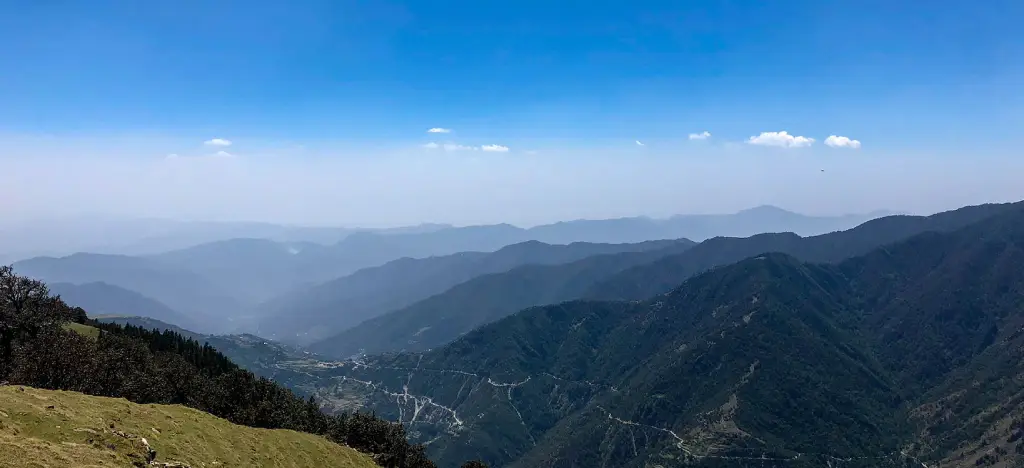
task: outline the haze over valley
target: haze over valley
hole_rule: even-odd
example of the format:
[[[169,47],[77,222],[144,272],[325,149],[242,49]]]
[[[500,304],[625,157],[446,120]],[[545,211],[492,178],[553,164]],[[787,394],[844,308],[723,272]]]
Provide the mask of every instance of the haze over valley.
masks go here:
[[[101,285],[136,293],[186,318],[197,331],[209,332],[258,331],[262,323],[272,324],[265,337],[308,342],[433,295],[481,274],[503,272],[519,265],[568,263],[601,253],[653,250],[715,236],[744,236],[767,231],[815,234],[849,227],[884,213],[819,217],[801,215],[770,206],[761,206],[729,215],[679,215],[666,219],[633,218],[569,221],[523,229],[508,224],[458,227],[435,224],[380,230],[333,228],[338,241],[317,243],[315,237],[283,241],[281,235],[300,236],[304,229],[285,226],[217,224],[220,235],[248,235],[244,237],[215,238],[209,223],[177,223],[170,233],[154,240],[150,237],[124,238],[121,249],[109,246],[97,252],[74,252],[69,255],[32,257],[14,262],[15,272],[53,283],[63,283],[95,289]],[[73,224],[59,225],[45,232],[34,226],[34,241],[76,233]],[[206,236],[210,241],[178,249],[153,252],[160,245]],[[146,232],[147,220],[135,220],[136,232]],[[163,320],[172,312],[153,312],[150,317]],[[305,321],[303,314],[321,314],[317,320]],[[42,250],[59,250],[56,243]],[[131,255],[139,249],[152,253]],[[316,328],[316,336],[304,336]],[[329,229],[315,230],[319,236]]]

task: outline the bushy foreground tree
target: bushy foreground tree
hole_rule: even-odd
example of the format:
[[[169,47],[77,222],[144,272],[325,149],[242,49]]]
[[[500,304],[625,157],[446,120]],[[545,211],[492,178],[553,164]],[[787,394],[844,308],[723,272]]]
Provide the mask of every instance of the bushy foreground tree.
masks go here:
[[[57,298],[51,297],[47,286],[42,282],[14,274],[11,266],[0,266],[0,378],[10,372],[15,345],[19,342],[29,341],[37,337],[43,332],[57,328],[59,324],[71,318],[72,310]]]

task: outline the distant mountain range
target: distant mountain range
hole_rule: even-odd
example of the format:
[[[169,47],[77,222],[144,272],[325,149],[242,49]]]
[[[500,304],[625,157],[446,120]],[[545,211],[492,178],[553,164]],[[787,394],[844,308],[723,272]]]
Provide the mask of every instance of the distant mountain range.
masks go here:
[[[184,315],[203,330],[226,330],[230,323],[229,318],[241,312],[242,304],[213,285],[204,277],[187,269],[170,266],[151,259],[127,256],[82,253],[60,258],[40,257],[18,262],[13,265],[17,273],[43,280],[49,283],[68,283],[79,285],[102,283],[131,291],[159,302]],[[118,307],[130,307],[130,303]]]
[[[8,262],[39,256],[63,256],[80,252],[129,255],[151,255],[213,242],[234,239],[263,239],[283,243],[307,243],[333,245],[356,233],[415,235],[445,230],[452,236],[464,229],[489,232],[491,236],[508,235],[505,239],[493,238],[498,244],[484,243],[484,248],[471,245],[458,245],[452,250],[435,254],[477,250],[494,250],[503,246],[528,240],[559,244],[581,241],[600,243],[630,243],[656,239],[687,238],[698,240],[719,235],[745,236],[758,232],[791,231],[807,235],[848,227],[868,219],[893,213],[881,211],[860,215],[815,217],[801,215],[770,206],[764,206],[732,214],[712,215],[680,215],[661,220],[642,217],[601,220],[575,220],[523,229],[508,225],[455,227],[447,224],[429,224],[392,228],[308,227],[252,222],[193,222],[158,219],[141,219],[104,216],[83,216],[0,223],[0,258]]]
[[[567,244],[578,242],[617,244],[683,238],[698,240],[717,235],[745,236],[763,232],[789,232],[816,234],[852,227],[882,213],[833,217],[814,217],[801,215],[772,207],[759,207],[730,215],[689,215],[660,220],[645,218],[570,221],[525,229],[506,224],[454,228],[437,226],[433,229],[391,230],[385,232],[363,231],[351,233],[335,244],[323,245],[307,242],[286,243],[261,239],[231,239],[160,254],[153,258],[196,271],[219,283],[235,297],[246,302],[265,301],[290,291],[318,284],[400,258],[424,258],[466,252],[492,252],[506,246],[531,241],[538,241],[550,244]]]
[[[881,246],[834,264],[809,264],[783,253],[764,252],[700,273],[667,292],[639,302],[581,300],[527,309],[468,333],[452,343],[429,352],[371,356],[357,361],[310,365],[279,363],[295,386],[318,385],[317,393],[330,408],[364,409],[406,424],[442,467],[477,456],[497,467],[615,466],[802,467],[1018,466],[1024,459],[1024,382],[1017,378],[1024,369],[1024,204],[972,207],[927,218],[898,218],[824,242],[796,241],[822,257],[835,260],[871,242]],[[912,224],[925,231],[893,244],[885,239]]]
[[[337,260],[331,247],[312,243],[285,243],[262,239],[232,239],[209,243],[145,257],[150,260],[170,267],[188,270],[201,276],[210,284],[249,307],[296,289],[351,273],[352,269],[346,262]]]
[[[592,221],[572,221],[524,229],[506,224],[457,228],[439,225],[372,231],[293,228],[262,224],[214,223],[199,224],[155,222],[150,225],[126,224],[124,233],[111,228],[105,238],[97,231],[93,237],[113,245],[127,237],[170,235],[176,242],[203,237],[249,233],[254,237],[226,239],[159,253],[133,256],[117,254],[79,253],[63,257],[37,257],[14,263],[17,272],[47,281],[80,284],[102,282],[142,294],[186,315],[202,332],[250,331],[255,319],[268,315],[286,317],[294,310],[296,319],[265,322],[270,326],[284,325],[280,332],[262,327],[258,331],[277,336],[293,336],[315,329],[321,338],[364,320],[425,298],[478,274],[501,272],[502,266],[439,274],[434,285],[406,291],[399,287],[386,287],[395,298],[373,305],[374,297],[355,303],[334,303],[330,291],[307,303],[305,290],[314,296],[333,287],[309,288],[401,258],[423,259],[465,252],[493,252],[510,245],[533,241],[560,244],[579,242],[618,244],[714,235],[742,235],[779,230],[816,234],[849,227],[878,214],[831,217],[804,216],[772,207],[761,207],[729,215],[684,215],[662,220],[632,218]],[[557,257],[524,258],[525,263],[558,263]],[[324,244],[303,239],[323,240],[334,236],[341,239],[334,244]],[[4,232],[1,236],[25,236],[27,231]],[[305,316],[328,318],[324,322],[308,321]],[[386,275],[380,278],[388,282],[395,277]],[[153,249],[129,249],[138,253]],[[166,245],[156,241],[148,246]]]
[[[665,219],[654,219],[643,217],[602,220],[579,220],[539,226],[529,229],[530,235],[537,240],[550,243],[565,243],[574,240],[594,242],[636,242],[649,239],[661,239],[684,238],[699,241],[718,236],[746,236],[769,232],[792,232],[801,235],[814,235],[852,227],[870,219],[895,214],[888,211],[877,211],[866,214],[821,217],[801,215],[768,204],[730,214],[700,215],[678,215]]]
[[[443,345],[479,326],[495,321],[524,308],[580,298],[615,300],[640,300],[667,292],[691,276],[717,266],[729,264],[763,252],[784,252],[806,261],[833,262],[865,253],[876,247],[931,230],[944,231],[956,229],[1008,209],[1012,206],[1004,204],[969,207],[925,217],[897,215],[873,220],[851,229],[803,238],[793,233],[761,234],[743,238],[719,237],[709,239],[695,246],[679,245],[637,252],[595,256],[560,265],[527,265],[502,273],[476,277],[447,291],[370,320],[309,346],[310,351],[341,358],[364,352],[369,354],[398,351],[419,351]]]
[[[131,218],[104,216],[79,216],[14,222],[8,221],[0,225],[0,245],[5,249],[0,256],[8,257],[8,261],[25,259],[36,256],[63,256],[80,252],[131,255],[149,255],[186,248],[200,244],[238,238],[266,239],[284,243],[307,242],[327,245],[335,243],[354,232],[371,231],[383,234],[427,232],[452,227],[444,224],[424,224],[416,226],[382,229],[371,229],[336,227],[307,227],[254,222],[196,222],[161,219]]]
[[[260,317],[255,333],[289,343],[306,344],[325,338],[367,320],[427,298],[466,281],[472,281],[483,275],[504,272],[523,265],[557,265],[603,254],[627,252],[644,252],[671,249],[678,252],[695,244],[691,240],[650,241],[632,244],[599,244],[579,242],[563,245],[551,245],[535,241],[529,241],[504,247],[494,252],[467,252],[419,259],[405,258],[389,262],[379,267],[367,268],[350,275],[309,288],[296,291],[261,306],[256,313]]]
[[[93,318],[145,316],[156,323],[172,323],[179,327],[192,329],[198,326],[190,317],[174,310],[160,302],[127,289],[101,282],[80,284],[62,283],[48,284],[51,294],[58,295],[69,305],[87,310]]]
[[[445,291],[402,308],[368,320],[340,333],[309,345],[310,350],[324,355],[341,358],[363,353],[423,350],[443,345],[479,326],[495,321],[527,307],[564,301],[581,297],[597,282],[627,268],[656,260],[665,256],[679,253],[693,247],[692,243],[682,242],[661,248],[639,251],[625,251],[591,256],[565,264],[549,265],[530,264],[517,267],[505,272],[478,276]]]

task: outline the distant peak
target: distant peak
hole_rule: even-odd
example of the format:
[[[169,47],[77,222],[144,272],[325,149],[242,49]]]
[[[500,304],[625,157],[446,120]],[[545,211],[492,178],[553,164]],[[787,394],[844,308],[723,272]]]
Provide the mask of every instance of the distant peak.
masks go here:
[[[795,213],[773,205],[760,205],[755,207],[739,211],[737,214],[786,214],[791,215]]]

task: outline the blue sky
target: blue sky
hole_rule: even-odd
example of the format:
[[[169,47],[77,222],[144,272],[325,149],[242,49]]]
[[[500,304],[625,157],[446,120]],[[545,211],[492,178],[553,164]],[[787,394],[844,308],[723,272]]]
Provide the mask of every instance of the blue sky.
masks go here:
[[[866,174],[885,164],[965,164],[978,159],[993,167],[993,178],[1018,159],[1020,129],[1024,127],[1024,31],[1020,27],[1024,3],[1009,0],[965,1],[532,1],[200,1],[150,2],[98,1],[4,2],[0,24],[0,148],[6,161],[18,160],[19,178],[35,167],[25,161],[59,157],[81,164],[129,158],[132,163],[173,154],[191,157],[225,151],[237,156],[265,156],[262,170],[323,172],[326,162],[350,161],[336,170],[386,174],[421,154],[429,142],[481,156],[485,145],[509,148],[502,158],[523,157],[501,171],[522,171],[527,179],[506,180],[512,205],[518,183],[541,190],[575,176],[579,165],[598,160],[619,172],[636,157],[657,158],[666,166],[642,166],[650,170],[675,168],[679,158],[715,158],[719,171],[754,171],[730,154],[747,149],[750,157],[791,158],[793,150],[818,155],[814,166],[841,168],[839,158],[858,157]],[[914,197],[928,197],[926,176],[920,176],[921,192],[900,193],[856,205],[859,193],[845,192],[823,202],[793,207],[813,211],[916,207]],[[213,211],[167,202],[158,212],[173,216],[224,217],[231,213],[300,222],[317,222],[317,210],[291,219],[281,210],[233,209],[245,196]],[[395,207],[390,217],[337,213],[336,222],[493,221],[481,207],[449,219],[418,219],[424,216],[443,217],[449,210],[414,216]],[[768,188],[732,202],[705,206],[688,200],[653,212],[728,210],[764,201],[801,202],[808,194],[778,197]],[[439,157],[433,170],[447,173],[474,194],[464,162]],[[368,191],[359,196],[394,197],[393,204],[440,188],[430,183],[440,175],[419,171],[419,191],[400,196]],[[580,195],[565,198],[564,207],[537,218],[579,215],[600,216],[601,210],[581,209]],[[545,164],[561,164],[544,183],[522,161],[543,155]],[[93,199],[91,208],[136,213],[112,197]],[[826,147],[830,134],[861,141],[860,149]],[[638,201],[608,214],[647,214],[650,202]],[[762,171],[789,171],[791,162],[760,160]],[[784,132],[758,141],[777,144],[756,149],[749,139],[765,132]],[[694,200],[694,193],[665,188],[660,195]],[[1021,194],[979,192],[963,202]],[[216,137],[233,143],[230,147],[202,144]],[[181,186],[169,190],[184,190],[195,182],[182,175]],[[809,145],[794,144],[793,136],[814,139]],[[708,131],[711,138],[691,140],[688,135]],[[357,196],[329,193],[326,198],[345,199]],[[453,130],[449,133],[425,133],[435,127]],[[1,209],[26,211],[26,203]],[[857,188],[873,182],[867,174]]]

